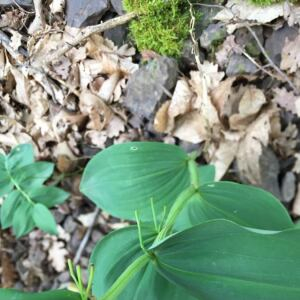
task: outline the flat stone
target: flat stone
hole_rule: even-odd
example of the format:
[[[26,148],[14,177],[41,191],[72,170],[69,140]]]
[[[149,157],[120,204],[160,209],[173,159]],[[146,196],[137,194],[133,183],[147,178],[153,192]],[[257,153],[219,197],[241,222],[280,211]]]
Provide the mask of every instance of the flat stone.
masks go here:
[[[278,178],[280,170],[280,167],[278,159],[274,152],[271,148],[267,147],[268,148],[263,148],[263,150],[259,163],[260,167],[261,187],[268,191],[278,198],[282,199],[281,193],[280,191]]]
[[[226,75],[229,76],[233,76],[245,74],[253,74],[258,70],[256,66],[247,58],[241,55],[237,54],[233,54],[229,59],[228,65],[226,69]]]
[[[282,186],[281,189],[283,201],[287,203],[291,202],[294,198],[296,193],[296,177],[294,173],[292,172],[287,172],[284,177],[282,182]]]
[[[123,0],[111,0],[111,4],[113,8],[118,15],[122,15],[126,13],[126,12],[123,5]]]
[[[222,23],[215,23],[217,24],[212,23],[203,31],[200,37],[200,44],[202,48],[208,49],[213,46],[215,46],[219,43],[224,40],[227,34],[226,28],[224,24]]]
[[[116,46],[120,47],[126,43],[127,42],[128,32],[129,32],[127,24],[119,26],[118,26],[111,29],[105,31],[104,33],[104,37],[112,41],[113,41]]]
[[[178,74],[178,66],[176,60],[166,57],[160,57],[154,59],[147,64],[143,66],[137,71],[131,75],[128,82],[126,94],[124,101],[124,106],[128,108],[135,117],[141,120],[145,118],[151,121],[158,107],[167,99],[166,90],[167,92],[175,86]]]
[[[298,33],[298,27],[290,27],[286,25],[281,28],[277,30],[272,32],[272,33],[266,40],[265,44],[265,48],[272,61],[279,66],[281,61],[281,53],[284,46],[285,42],[286,39],[293,40],[297,37]]]
[[[109,7],[109,0],[66,0],[66,17],[67,25],[73,27],[82,27],[97,24],[108,9]]]
[[[0,0],[0,6],[8,6],[12,5],[14,6],[19,5],[23,7],[33,7],[33,1],[31,0],[14,0],[16,1],[10,0]]]

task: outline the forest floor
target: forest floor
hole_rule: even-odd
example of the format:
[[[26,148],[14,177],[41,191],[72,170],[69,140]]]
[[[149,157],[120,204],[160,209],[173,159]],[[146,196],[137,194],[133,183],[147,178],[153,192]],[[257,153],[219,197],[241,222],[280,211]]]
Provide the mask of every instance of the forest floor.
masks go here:
[[[191,26],[191,36],[185,43],[182,55],[178,58],[162,56],[150,49],[138,50],[129,34],[127,18],[121,0],[101,1],[86,0],[90,5],[80,6],[81,1],[62,0],[42,1],[0,1],[0,151],[7,153],[15,146],[24,143],[32,143],[37,159],[54,162],[56,167],[49,184],[56,184],[72,194],[68,201],[53,210],[59,229],[59,235],[54,237],[37,230],[17,240],[11,230],[1,231],[0,274],[1,286],[36,291],[69,286],[70,280],[65,260],[70,257],[86,271],[92,249],[99,240],[110,231],[128,225],[126,221],[115,219],[98,209],[78,191],[83,168],[93,155],[113,144],[129,141],[154,140],[178,145],[187,151],[201,151],[200,163],[215,164],[217,180],[225,178],[262,187],[272,193],[282,201],[296,221],[300,214],[300,145],[299,141],[300,119],[300,7],[285,3],[264,7],[254,6],[246,1],[230,0],[221,3],[203,2],[194,5],[194,10],[202,13],[202,18]]]

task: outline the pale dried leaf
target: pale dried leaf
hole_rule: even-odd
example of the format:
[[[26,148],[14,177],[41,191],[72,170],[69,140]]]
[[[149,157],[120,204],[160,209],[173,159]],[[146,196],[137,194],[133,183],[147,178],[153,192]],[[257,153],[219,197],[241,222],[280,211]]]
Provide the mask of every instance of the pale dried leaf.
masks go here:
[[[233,21],[235,19],[253,21],[264,24],[272,21],[284,15],[284,8],[282,4],[276,4],[265,6],[261,6],[252,4],[248,1],[244,0],[229,0],[226,5],[226,7],[217,14],[214,18],[216,20],[227,22]]]
[[[66,250],[63,242],[59,241],[53,241],[53,242],[49,249],[48,255],[48,259],[51,263],[53,267],[57,272],[61,272],[65,270],[66,266],[66,256],[68,255],[68,251]]]
[[[300,35],[298,35],[295,40],[291,41],[287,40],[286,38],[285,44],[282,50],[281,57],[282,57],[280,66],[282,70],[287,70],[289,74],[290,73],[294,73],[300,66],[300,54],[299,50],[300,46]]]
[[[61,13],[63,12],[65,5],[65,0],[53,0],[51,4],[50,5],[50,9],[52,14]]]
[[[296,102],[300,100],[300,97],[295,95],[294,94],[292,91],[288,92],[285,87],[279,88],[278,87],[274,89],[275,95],[273,99],[273,102],[277,103],[279,106],[293,113],[297,113],[296,106]]]

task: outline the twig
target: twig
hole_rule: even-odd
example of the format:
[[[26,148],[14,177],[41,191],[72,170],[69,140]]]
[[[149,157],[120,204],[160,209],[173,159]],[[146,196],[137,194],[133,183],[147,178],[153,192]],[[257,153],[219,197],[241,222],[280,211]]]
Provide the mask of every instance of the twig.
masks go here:
[[[292,82],[288,77],[272,60],[262,45],[256,34],[249,25],[245,23],[244,25],[251,34],[256,41],[257,44],[263,54],[267,60],[268,62],[287,83],[288,83],[295,93],[295,94],[299,95],[299,92]]]
[[[78,264],[84,250],[88,242],[93,229],[93,227],[95,224],[100,212],[100,210],[101,209],[97,208],[95,210],[95,215],[91,225],[88,229],[83,238],[76,253],[73,261],[75,266],[76,265]]]
[[[105,22],[94,26],[90,26],[83,29],[81,31],[74,39],[71,43],[65,43],[65,42],[60,46],[56,52],[39,62],[41,64],[47,64],[55,62],[57,60],[68,51],[82,42],[91,35],[95,33],[99,33],[104,31],[118,26],[124,24],[137,17],[137,14],[133,12],[134,13],[129,13],[119,17],[114,18]]]
[[[193,50],[196,62],[199,72],[201,72],[201,66],[200,55],[200,51],[199,47],[198,42],[195,36],[194,30],[196,19],[194,14],[193,5],[189,0],[187,0],[190,6],[190,13],[191,17],[190,26],[190,35],[192,40],[193,46]]]

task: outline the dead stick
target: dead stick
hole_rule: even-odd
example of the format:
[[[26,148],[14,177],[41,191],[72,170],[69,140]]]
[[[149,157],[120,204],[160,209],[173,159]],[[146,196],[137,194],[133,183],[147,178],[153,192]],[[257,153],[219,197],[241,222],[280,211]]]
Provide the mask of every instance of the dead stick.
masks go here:
[[[59,47],[57,51],[51,55],[50,55],[44,60],[38,63],[47,64],[52,63],[57,60],[68,51],[82,42],[91,35],[95,33],[99,33],[104,31],[124,24],[137,17],[137,14],[133,12],[134,13],[129,13],[119,17],[114,18],[105,22],[94,26],[90,26],[83,29],[74,39],[71,43],[65,43],[60,47]]]

